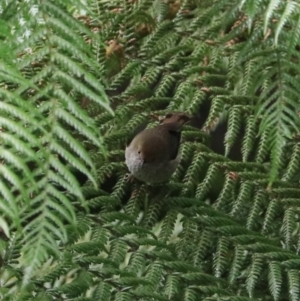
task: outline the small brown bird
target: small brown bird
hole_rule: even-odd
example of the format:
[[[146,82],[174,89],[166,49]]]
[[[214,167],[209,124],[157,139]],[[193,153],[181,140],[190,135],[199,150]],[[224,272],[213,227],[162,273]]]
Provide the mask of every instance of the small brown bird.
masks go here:
[[[160,125],[153,128],[147,129],[144,130],[135,136],[130,145],[126,147],[125,155],[127,167],[133,176],[142,181],[150,184],[161,183],[167,181],[175,171],[181,159],[179,151],[181,136],[181,130],[183,125],[191,119],[186,114],[180,113],[174,113],[172,114],[167,114],[164,119],[160,120]]]

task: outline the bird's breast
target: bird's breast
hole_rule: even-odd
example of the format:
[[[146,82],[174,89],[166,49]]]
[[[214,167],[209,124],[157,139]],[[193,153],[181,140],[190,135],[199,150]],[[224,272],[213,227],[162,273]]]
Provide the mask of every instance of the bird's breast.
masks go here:
[[[169,180],[169,179],[176,169],[180,161],[180,155],[177,156],[175,160],[168,161],[164,161],[159,163],[147,163],[143,164],[142,160],[135,153],[131,152],[129,148],[126,148],[125,155],[125,162],[128,168],[132,175],[141,181],[151,184],[164,182]]]

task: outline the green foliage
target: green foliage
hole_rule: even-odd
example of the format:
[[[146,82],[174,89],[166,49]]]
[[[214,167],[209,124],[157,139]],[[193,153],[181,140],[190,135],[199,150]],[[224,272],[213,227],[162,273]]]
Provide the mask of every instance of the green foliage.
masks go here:
[[[64,7],[58,3],[47,1],[37,7],[33,1],[26,1],[21,4],[13,3],[3,8],[3,20],[12,25],[23,23],[25,26],[15,26],[13,35],[3,41],[18,58],[13,64],[2,55],[0,93],[2,98],[0,122],[2,131],[1,136],[1,207],[6,221],[15,233],[20,245],[21,265],[25,267],[23,280],[26,284],[36,269],[51,256],[59,256],[59,241],[63,244],[67,242],[66,223],[75,227],[76,222],[75,211],[71,201],[75,199],[85,207],[85,198],[71,168],[79,171],[86,175],[96,187],[94,166],[89,154],[82,142],[86,139],[100,148],[103,148],[93,121],[80,106],[79,98],[86,97],[109,110],[107,97],[95,74],[85,71],[83,67],[95,69],[92,52],[88,48],[81,35],[86,34],[93,38],[89,30],[66,12]],[[18,10],[18,14],[9,15],[9,10]],[[5,259],[8,263],[11,259],[7,252]],[[78,97],[71,97],[75,92]],[[10,65],[6,65],[6,60]]]
[[[84,6],[80,1],[38,0],[1,3],[0,40],[0,124],[1,128],[0,201],[0,232],[1,298],[5,300],[208,300],[299,300],[300,241],[299,236],[299,99],[299,61],[300,11],[297,1],[252,1],[136,0],[120,1],[86,0]],[[171,111],[184,111],[193,116],[192,124],[184,127],[181,148],[181,163],[168,184],[151,187],[140,183],[127,181],[124,154],[125,145],[142,127],[156,125],[149,116],[154,113],[160,115]]]

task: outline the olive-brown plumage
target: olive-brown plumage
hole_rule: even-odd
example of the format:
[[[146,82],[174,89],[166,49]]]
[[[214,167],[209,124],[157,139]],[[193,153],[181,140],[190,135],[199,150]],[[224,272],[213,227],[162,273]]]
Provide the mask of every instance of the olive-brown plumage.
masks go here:
[[[159,183],[167,181],[175,171],[180,161],[179,149],[181,137],[181,126],[189,120],[188,116],[184,114],[178,113],[176,114],[169,114],[160,122],[161,124],[153,128],[143,130],[143,131],[136,135],[125,151],[126,165],[133,176],[142,181],[151,184]]]

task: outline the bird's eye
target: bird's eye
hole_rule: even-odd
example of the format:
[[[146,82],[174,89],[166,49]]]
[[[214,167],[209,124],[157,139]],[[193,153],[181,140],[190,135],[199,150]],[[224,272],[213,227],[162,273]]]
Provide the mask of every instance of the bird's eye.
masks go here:
[[[138,154],[141,154],[141,151],[138,151]]]

